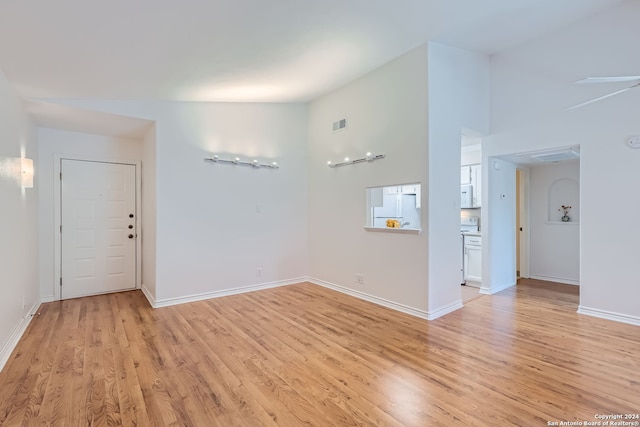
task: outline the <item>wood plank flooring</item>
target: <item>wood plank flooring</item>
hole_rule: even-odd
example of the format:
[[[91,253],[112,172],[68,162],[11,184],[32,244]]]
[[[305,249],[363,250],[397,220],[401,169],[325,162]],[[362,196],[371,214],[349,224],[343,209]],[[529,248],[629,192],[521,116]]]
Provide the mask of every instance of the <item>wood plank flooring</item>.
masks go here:
[[[496,295],[478,298],[467,303],[464,308],[432,322],[425,321],[307,283],[153,310],[138,291],[43,304],[0,376],[0,426],[99,426],[108,425],[153,426],[545,426],[562,421],[597,421],[596,414],[640,414],[640,328],[576,314],[579,288],[530,280]]]
[[[461,295],[462,303],[465,304],[473,300],[482,296],[482,295],[484,295],[479,293],[480,289],[479,288],[467,285],[461,285],[460,287],[461,291]]]

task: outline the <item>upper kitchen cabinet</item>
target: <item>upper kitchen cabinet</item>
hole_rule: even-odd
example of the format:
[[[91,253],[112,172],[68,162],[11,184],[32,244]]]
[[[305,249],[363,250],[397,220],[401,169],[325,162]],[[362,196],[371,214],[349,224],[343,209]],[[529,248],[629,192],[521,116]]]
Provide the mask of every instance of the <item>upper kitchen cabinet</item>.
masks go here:
[[[481,208],[481,202],[482,188],[481,181],[482,175],[481,168],[481,164],[475,164],[471,165],[461,166],[461,185],[470,185],[472,190],[472,203],[471,208]]]
[[[471,173],[471,184],[474,188],[473,199],[473,207],[481,207],[481,203],[482,185],[481,186],[482,177],[481,164],[470,165]]]
[[[396,195],[400,194],[415,195],[416,197],[416,207],[421,208],[421,184],[406,184],[404,185],[397,185],[384,187],[385,194],[390,195]]]
[[[471,169],[470,171],[471,166],[462,166],[461,169],[461,185],[467,185],[471,184]]]

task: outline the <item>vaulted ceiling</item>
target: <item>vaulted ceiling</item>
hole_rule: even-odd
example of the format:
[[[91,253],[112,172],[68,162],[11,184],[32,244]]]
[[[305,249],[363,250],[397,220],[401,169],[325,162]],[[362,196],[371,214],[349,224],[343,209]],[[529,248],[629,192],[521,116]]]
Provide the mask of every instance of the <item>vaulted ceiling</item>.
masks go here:
[[[343,85],[411,49],[431,40],[490,54],[499,52],[611,6],[620,0],[322,0],[134,0],[3,0],[0,4],[0,67],[23,97],[35,99],[62,98],[153,99],[197,101],[238,101],[305,102]]]

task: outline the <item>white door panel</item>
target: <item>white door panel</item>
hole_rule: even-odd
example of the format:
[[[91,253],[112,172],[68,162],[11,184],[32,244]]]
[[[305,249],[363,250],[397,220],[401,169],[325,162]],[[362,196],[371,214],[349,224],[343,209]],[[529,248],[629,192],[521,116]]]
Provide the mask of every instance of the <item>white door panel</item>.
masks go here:
[[[136,287],[136,169],[136,165],[62,159],[61,164],[62,179],[61,184],[61,264],[62,278],[61,299],[90,295],[132,289]]]

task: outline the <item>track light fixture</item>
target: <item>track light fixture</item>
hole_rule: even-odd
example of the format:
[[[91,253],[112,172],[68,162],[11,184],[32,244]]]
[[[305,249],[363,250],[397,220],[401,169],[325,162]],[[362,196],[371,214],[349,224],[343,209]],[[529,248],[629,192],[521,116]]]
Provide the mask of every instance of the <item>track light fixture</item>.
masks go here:
[[[329,161],[328,160],[327,164],[330,168],[334,168],[342,166],[360,163],[367,162],[372,162],[386,157],[384,154],[373,155],[371,152],[367,152],[365,157],[352,160],[349,157],[345,157],[344,161],[336,163]]]
[[[221,159],[217,154],[212,157],[205,158],[205,161],[216,163],[228,164],[237,165],[250,166],[257,169],[261,168],[265,168],[278,169],[279,165],[275,161],[270,163],[262,163],[255,159],[251,161],[242,161],[239,157],[235,157],[232,159]]]

